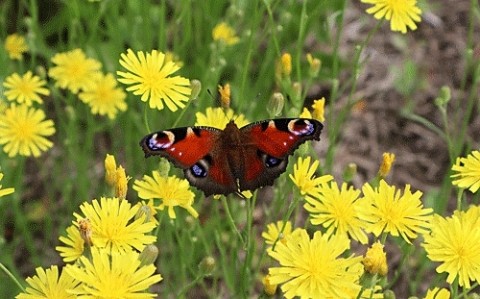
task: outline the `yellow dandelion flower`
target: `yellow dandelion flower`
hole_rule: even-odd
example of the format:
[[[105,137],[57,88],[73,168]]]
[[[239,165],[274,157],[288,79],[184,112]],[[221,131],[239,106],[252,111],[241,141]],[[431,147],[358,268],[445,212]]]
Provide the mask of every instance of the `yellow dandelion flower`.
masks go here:
[[[113,155],[107,154],[104,162],[105,166],[105,177],[106,181],[109,186],[114,186],[117,180],[116,178],[116,174],[117,168],[115,158]]]
[[[344,236],[333,236],[323,235],[317,230],[311,240],[305,229],[301,229],[297,236],[291,236],[287,237],[287,242],[278,242],[275,251],[269,251],[268,254],[280,263],[280,267],[273,267],[269,268],[270,284],[282,284],[281,288],[285,297],[290,299],[297,295],[301,298],[350,298],[349,294],[358,294],[361,288],[358,282],[362,272],[358,270],[358,265],[361,261],[361,257],[350,256],[344,259],[341,255],[349,249],[349,240]]]
[[[171,75],[180,69],[178,65],[171,61],[166,61],[164,53],[155,50],[145,55],[143,51],[139,51],[135,54],[131,49],[128,49],[126,54],[122,53],[119,62],[128,72],[116,71],[119,76],[118,81],[122,83],[130,86],[125,89],[128,91],[132,91],[134,95],[140,95],[143,102],[149,102],[149,107],[153,109],[163,110],[165,104],[170,111],[175,112],[178,108],[185,108],[184,102],[187,102],[191,93],[190,81],[184,77],[178,76],[171,77]]]
[[[76,93],[88,86],[95,80],[97,74],[100,73],[101,63],[93,58],[87,58],[84,52],[80,49],[76,49],[68,52],[58,53],[53,56],[51,60],[56,66],[52,67],[48,72],[49,76],[56,80],[55,85],[65,89],[69,89],[72,93]]]
[[[187,210],[193,217],[198,218],[198,213],[192,206],[195,194],[190,190],[188,181],[184,179],[179,179],[175,176],[167,177],[162,177],[158,171],[153,171],[151,176],[144,175],[142,180],[135,180],[133,187],[138,193],[138,196],[143,199],[161,199],[161,204],[155,207],[158,209],[163,211],[166,206],[168,209],[168,214],[171,219],[176,219],[176,214],[174,208],[178,206]]]
[[[25,51],[26,53],[29,49],[24,37],[20,35],[16,34],[13,34],[6,37],[5,41],[4,46],[11,60],[12,59],[21,60],[23,56],[22,56]]]
[[[243,114],[235,115],[233,110],[229,109],[226,111],[220,107],[216,108],[208,107],[204,113],[198,112],[195,114],[196,118],[195,126],[206,126],[213,127],[224,130],[226,126],[232,119],[235,123],[240,128],[249,124],[249,121],[245,119],[245,117]]]
[[[70,264],[65,267],[65,271],[70,275],[82,283],[82,287],[71,292],[81,298],[154,298],[156,295],[147,291],[150,286],[162,280],[161,274],[154,274],[157,268],[152,264],[142,265],[137,252],[130,250],[123,252],[109,255],[107,251],[96,248],[92,248],[92,255],[91,259],[82,256],[79,263],[74,265]]]
[[[95,199],[90,203],[88,202],[83,203],[80,207],[83,215],[73,213],[77,220],[74,225],[80,228],[80,223],[84,218],[88,219],[92,227],[91,238],[94,247],[105,248],[111,253],[128,251],[132,248],[141,251],[145,245],[150,244],[156,241],[156,236],[148,235],[156,226],[151,222],[145,222],[145,218],[134,219],[139,207],[133,206],[126,200],[117,198],[106,198],[102,197],[99,201]]]
[[[212,36],[214,41],[219,41],[224,43],[227,45],[233,45],[239,42],[239,38],[236,35],[236,33],[234,29],[230,26],[224,22],[220,22],[222,23],[217,24],[212,31]]]
[[[431,289],[428,290],[426,296],[425,295],[424,299],[450,299],[451,297],[450,291],[444,288],[440,288],[436,287],[431,290]]]
[[[227,82],[224,86],[218,85],[218,91],[220,95],[220,100],[222,108],[227,109],[230,107],[231,99],[231,90],[229,82],[228,84]]]
[[[312,104],[313,112],[312,114],[314,119],[318,120],[322,122],[325,120],[324,114],[324,110],[325,102],[326,101],[324,97],[320,98],[322,99],[314,100],[314,103]]]
[[[19,74],[15,73],[7,77],[3,83],[3,86],[7,89],[4,93],[7,99],[11,101],[15,101],[20,104],[24,103],[28,106],[32,106],[32,102],[43,103],[43,101],[40,95],[48,96],[51,92],[45,87],[46,81],[37,76],[33,76],[32,72],[29,71],[21,77]]]
[[[390,21],[390,26],[392,31],[399,31],[404,34],[407,32],[407,27],[414,31],[417,27],[415,23],[421,21],[421,11],[417,4],[417,0],[404,0],[400,1],[396,0],[361,0],[361,2],[371,4],[374,6],[366,10],[367,14],[372,14],[377,19],[385,18],[385,19]]]
[[[310,213],[310,222],[314,225],[323,225],[327,230],[327,234],[333,233],[347,235],[363,244],[368,244],[368,237],[364,230],[366,224],[361,218],[359,211],[360,207],[365,201],[359,200],[360,191],[352,187],[348,187],[346,183],[343,183],[340,190],[336,182],[330,182],[330,184],[323,184],[317,188],[315,192],[305,198],[306,202],[303,207]]]
[[[472,281],[480,284],[480,207],[476,206],[472,206],[466,211],[457,211],[450,217],[445,218],[437,214],[433,218],[430,234],[424,235],[424,242],[422,245],[425,249],[428,258],[433,261],[442,263],[435,269],[439,273],[448,272],[447,281],[450,285],[457,279],[460,286],[470,289]]]
[[[275,223],[271,223],[267,225],[267,230],[262,233],[262,237],[265,239],[265,243],[271,245],[273,245],[277,240],[277,239],[282,242],[285,242],[285,238],[290,235],[292,234],[292,223],[289,221],[285,222],[285,226],[283,221],[278,221]],[[282,230],[283,227],[283,232]]]
[[[0,185],[0,197],[2,197],[13,193],[14,192],[14,188],[8,188],[2,189],[2,185]],[[4,174],[0,172],[0,182],[3,178]]]
[[[28,285],[24,291],[15,297],[17,299],[73,299],[78,298],[74,293],[78,291],[81,287],[79,281],[67,273],[63,270],[61,274],[59,274],[59,270],[57,266],[53,266],[45,270],[40,267],[36,268],[36,275],[32,277],[27,278],[26,281]]]
[[[319,161],[316,159],[310,167],[311,156],[306,158],[299,157],[297,161],[294,166],[293,175],[289,174],[290,178],[299,189],[301,195],[305,195],[309,193],[315,192],[315,188],[320,185],[328,182],[333,180],[333,176],[329,175],[324,175],[320,177],[316,177],[315,173],[319,165]]]
[[[388,175],[395,160],[395,154],[385,152],[387,153],[383,153],[383,159],[381,164],[379,168],[378,174],[380,178],[384,178]]]
[[[393,236],[401,236],[406,242],[411,243],[410,240],[416,238],[418,233],[424,234],[427,233],[433,210],[430,208],[424,208],[421,200],[422,192],[418,191],[413,194],[410,190],[410,185],[407,184],[402,195],[400,190],[396,190],[395,186],[390,186],[383,180],[381,180],[378,188],[374,188],[368,183],[363,186],[362,190],[364,195],[364,199],[370,203],[362,205],[360,209],[362,217],[367,223],[366,227],[367,231],[371,231],[376,237],[383,233],[389,233]]]
[[[117,82],[112,74],[103,74],[99,73],[94,76],[95,78],[89,84],[85,85],[83,89],[79,94],[80,100],[89,105],[93,114],[106,115],[111,119],[114,119],[119,111],[124,111],[128,108],[125,102],[126,95],[121,89],[117,87]]]
[[[16,106],[12,105],[4,111],[3,115],[0,119],[0,145],[3,145],[3,150],[7,153],[9,157],[13,157],[17,155],[38,157],[43,152],[52,147],[53,143],[45,138],[54,134],[55,130],[53,120],[45,120],[45,114],[43,110],[32,108],[25,105]]]
[[[477,192],[480,187],[480,152],[476,150],[473,151],[466,157],[457,158],[455,165],[452,166],[452,170],[456,173],[450,176],[453,180],[452,184],[462,188],[468,189],[473,193]]]
[[[387,261],[386,254],[384,250],[384,245],[377,241],[368,249],[362,262],[364,266],[366,271],[372,274],[378,274],[382,276],[386,275],[388,271],[388,266]]]
[[[69,263],[74,262],[83,254],[85,246],[85,241],[82,237],[79,228],[75,225],[70,225],[66,230],[68,236],[60,236],[59,239],[61,243],[65,244],[65,246],[59,246],[55,247],[55,248],[62,258],[65,263]]]

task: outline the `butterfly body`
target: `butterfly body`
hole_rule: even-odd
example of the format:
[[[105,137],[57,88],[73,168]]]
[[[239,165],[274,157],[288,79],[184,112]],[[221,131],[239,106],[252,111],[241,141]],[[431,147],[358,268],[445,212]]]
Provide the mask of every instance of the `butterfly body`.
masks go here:
[[[176,166],[183,169],[187,180],[193,185],[202,190],[206,196],[213,194],[227,194],[247,190],[252,190],[267,185],[271,185],[278,176],[285,171],[288,161],[288,157],[302,143],[308,140],[319,140],[320,133],[323,126],[320,122],[312,119],[276,119],[256,122],[240,128],[231,120],[222,131],[212,127],[188,127],[178,128],[152,133],[144,137],[140,143],[146,157],[153,155],[164,156]]]

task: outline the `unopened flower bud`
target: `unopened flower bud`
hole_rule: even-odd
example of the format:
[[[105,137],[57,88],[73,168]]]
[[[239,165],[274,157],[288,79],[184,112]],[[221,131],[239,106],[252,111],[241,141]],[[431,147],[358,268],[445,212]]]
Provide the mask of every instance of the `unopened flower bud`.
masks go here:
[[[121,199],[125,199],[126,197],[128,186],[128,179],[126,176],[125,169],[121,166],[119,166],[116,171],[115,196]]]
[[[386,254],[384,251],[384,245],[379,242],[376,242],[368,249],[362,262],[364,266],[366,271],[372,274],[378,274],[382,276],[386,275],[388,271],[388,267],[387,263]]]
[[[198,96],[201,91],[201,83],[200,81],[196,79],[192,79],[191,81],[190,79],[190,84],[191,90],[190,99],[193,100],[197,99]]]
[[[216,260],[211,256],[207,256],[203,258],[199,265],[199,270],[205,275],[209,275],[212,273],[216,266]]]
[[[449,87],[447,86],[442,86],[439,93],[438,97],[435,99],[435,103],[439,108],[443,108],[444,109],[450,100],[451,98],[451,91]]]
[[[158,256],[159,252],[159,251],[158,247],[152,244],[147,244],[139,256],[139,260],[141,261],[141,266],[149,265],[154,263]]]
[[[218,85],[218,91],[220,95],[220,100],[222,108],[227,109],[231,108],[230,107],[231,97],[231,93],[230,84],[228,83],[227,82],[224,86]]]
[[[105,166],[105,177],[106,181],[109,186],[114,186],[117,180],[116,179],[116,169],[117,171],[116,162],[114,156],[112,155],[107,154],[105,160],[104,164]]]
[[[378,174],[380,178],[384,178],[388,175],[395,160],[395,154],[391,153],[383,153],[383,159],[381,164],[379,168]]]
[[[310,67],[309,70],[309,74],[312,78],[316,78],[318,75],[319,71],[321,67],[321,62],[318,58],[314,58],[309,52],[306,57]]]
[[[164,158],[163,158],[159,160],[159,165],[158,170],[160,174],[160,176],[165,177],[167,177],[169,173],[170,167],[170,163]]]
[[[134,217],[135,220],[140,219],[143,217],[145,217],[144,219],[144,223],[150,222],[152,218],[152,212],[151,208],[147,205],[142,203]]]
[[[275,92],[271,97],[267,106],[267,110],[270,116],[271,117],[275,117],[279,116],[282,112],[284,105],[284,97],[281,93],[277,92]]]

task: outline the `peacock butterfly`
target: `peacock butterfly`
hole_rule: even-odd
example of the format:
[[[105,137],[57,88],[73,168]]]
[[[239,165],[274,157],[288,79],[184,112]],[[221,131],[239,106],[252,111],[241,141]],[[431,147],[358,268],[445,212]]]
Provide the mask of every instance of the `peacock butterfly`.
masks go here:
[[[288,162],[288,158],[298,146],[308,140],[320,140],[320,135],[323,125],[318,120],[301,118],[286,118],[282,119],[264,120],[249,124],[241,128],[237,127],[233,120],[228,123],[224,130],[211,127],[200,126],[176,128],[168,130],[155,132],[145,136],[140,142],[146,157],[157,155],[165,157],[176,166],[184,170],[185,178],[193,185],[204,192],[206,196],[213,194],[223,194],[238,193],[245,190],[253,190],[266,185],[272,185],[275,179],[285,171]]]

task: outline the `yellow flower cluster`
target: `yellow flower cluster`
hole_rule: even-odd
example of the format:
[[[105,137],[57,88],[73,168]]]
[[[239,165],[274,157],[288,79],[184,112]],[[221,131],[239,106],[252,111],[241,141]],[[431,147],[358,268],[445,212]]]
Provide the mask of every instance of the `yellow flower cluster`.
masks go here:
[[[344,183],[340,187],[333,181],[331,175],[316,177],[318,161],[311,163],[309,157],[305,159],[300,158],[295,165],[291,178],[305,200],[304,208],[309,212],[311,225],[322,225],[324,229],[315,231],[312,238],[301,228],[293,228],[290,221],[268,224],[262,236],[268,246],[267,253],[281,265],[277,267],[270,267],[268,275],[263,279],[266,294],[274,293],[277,286],[281,286],[283,294],[286,298],[300,297],[305,298],[383,298],[380,285],[376,285],[366,290],[360,281],[364,270],[372,275],[386,276],[388,269],[387,255],[384,250],[384,244],[387,236],[400,237],[409,245],[422,234],[424,240],[422,244],[429,259],[440,264],[436,269],[438,273],[448,273],[446,282],[452,285],[456,283],[468,290],[472,288],[472,282],[480,283],[480,205],[471,206],[465,211],[456,210],[450,218],[435,214],[431,208],[424,208],[421,199],[422,195],[420,191],[412,192],[408,184],[402,191],[381,179],[376,183],[366,183],[360,191]],[[480,153],[474,150],[466,158],[458,158],[453,167],[453,184],[476,193],[480,180]],[[364,258],[352,256],[346,258],[341,254],[349,248],[349,242],[339,240],[355,240],[362,244],[368,244],[370,233],[378,240],[367,250]],[[428,291],[425,298],[451,298],[448,290],[436,287]],[[395,156],[391,154],[385,153],[380,173],[383,177],[388,173]],[[348,265],[340,266],[336,264],[348,261]]]
[[[74,213],[75,221],[66,230],[66,235],[58,238],[63,245],[55,247],[66,264],[60,273],[58,266],[53,266],[47,269],[37,268],[34,276],[26,279],[28,286],[25,291],[16,296],[17,299],[46,298],[150,298],[155,296],[147,290],[150,286],[162,280],[162,276],[156,273],[154,262],[158,254],[158,249],[153,245],[157,238],[153,233],[159,222],[149,220],[143,204],[133,205],[124,198],[114,197],[102,197],[82,204],[79,213]],[[108,182],[118,184],[119,176],[117,172],[121,167],[116,167],[115,159],[109,155],[105,162]],[[112,168],[116,174],[112,177]]]

